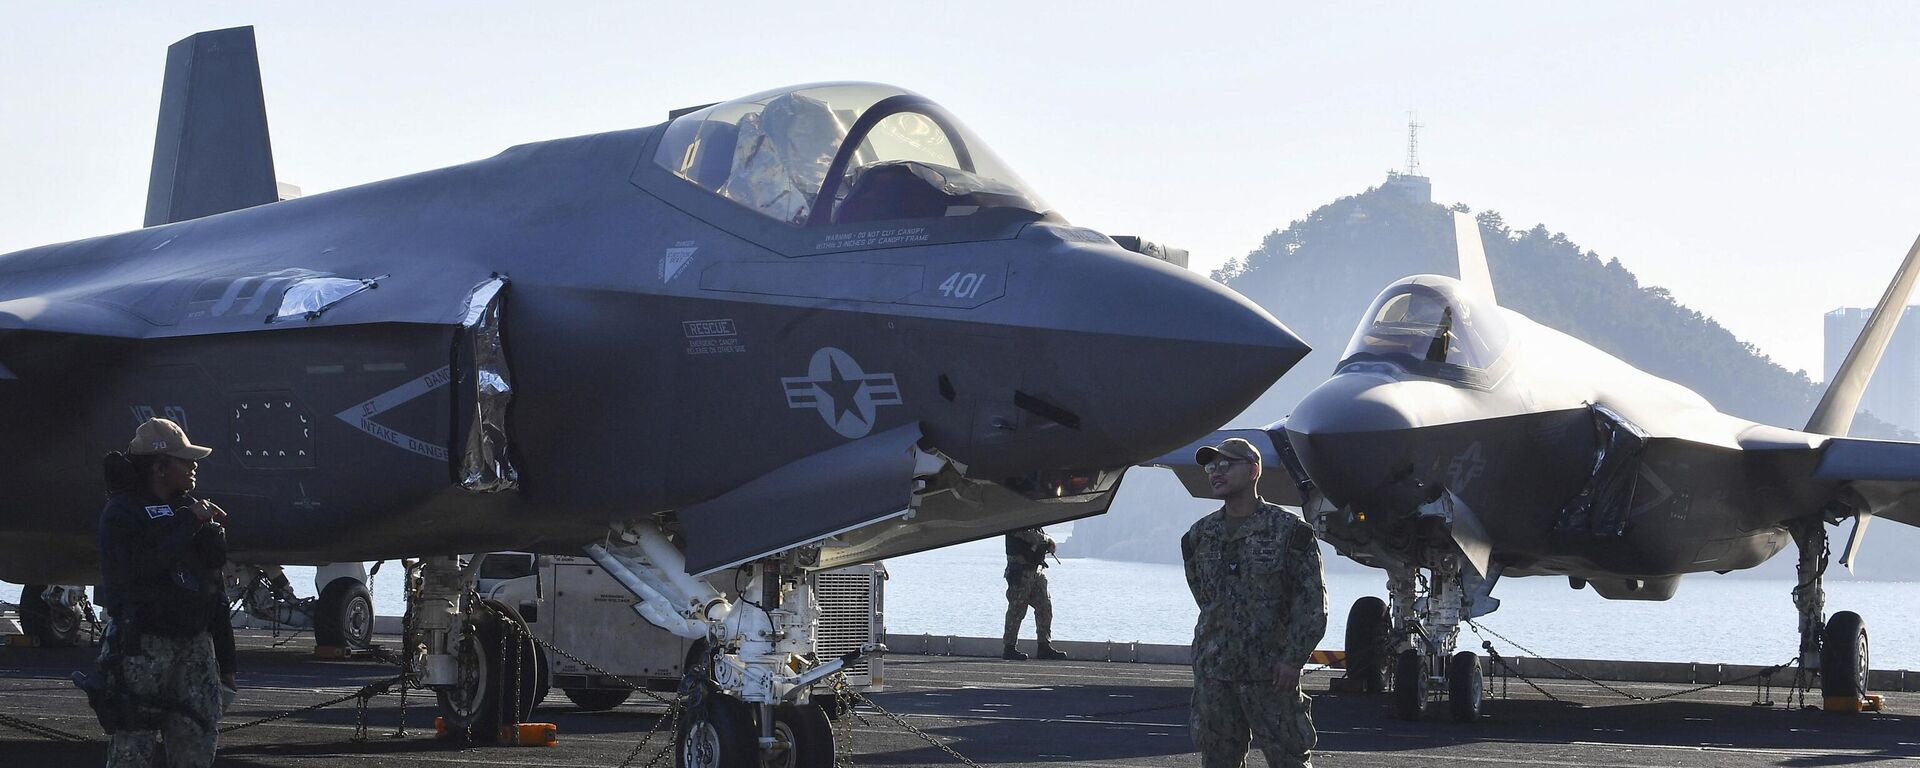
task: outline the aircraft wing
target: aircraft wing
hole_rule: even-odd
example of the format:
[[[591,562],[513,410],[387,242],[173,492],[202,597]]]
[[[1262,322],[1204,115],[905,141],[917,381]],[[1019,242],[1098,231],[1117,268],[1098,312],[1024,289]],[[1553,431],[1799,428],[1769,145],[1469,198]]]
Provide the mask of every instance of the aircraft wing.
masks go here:
[[[1867,503],[1872,516],[1886,518],[1909,525],[1920,526],[1920,443],[1851,438],[1831,438],[1826,443],[1814,473],[1816,480],[1844,481]]]
[[[1801,481],[1812,486],[1811,493],[1832,493],[1835,499],[1854,507],[1856,524],[1839,562],[1851,569],[1869,523],[1876,516],[1920,528],[1920,443],[1845,437],[1834,437],[1786,430],[1767,428],[1765,434],[1741,439],[1741,447],[1750,454],[1810,454],[1810,469]],[[1809,465],[1797,460],[1769,465],[1775,467]]]

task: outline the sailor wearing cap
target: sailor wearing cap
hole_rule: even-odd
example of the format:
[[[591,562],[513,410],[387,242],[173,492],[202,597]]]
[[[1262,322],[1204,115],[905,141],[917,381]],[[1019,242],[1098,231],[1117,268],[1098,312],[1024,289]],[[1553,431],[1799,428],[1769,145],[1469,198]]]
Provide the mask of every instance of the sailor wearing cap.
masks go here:
[[[140,424],[126,451],[109,454],[104,460],[110,495],[99,520],[103,581],[96,593],[111,617],[100,663],[113,693],[101,718],[112,734],[108,767],[155,765],[157,741],[164,739],[170,766],[210,766],[214,758],[222,694],[214,641],[209,633],[210,617],[225,610],[218,572],[225,559],[224,511],[214,504],[187,496],[196,487],[198,461],[212,454],[210,449],[192,444],[182,428],[173,421],[155,418]]]
[[[1200,610],[1192,646],[1194,679],[1189,722],[1204,768],[1240,768],[1252,737],[1271,766],[1308,766],[1317,737],[1311,718],[1311,699],[1299,688],[1302,670],[1326,628],[1326,597],[1319,550],[1312,527],[1297,514],[1260,498],[1256,489],[1263,465],[1260,451],[1246,439],[1234,438],[1197,450],[1196,461],[1206,469],[1214,496],[1226,502],[1222,508],[1196,522],[1181,540],[1186,579]]]

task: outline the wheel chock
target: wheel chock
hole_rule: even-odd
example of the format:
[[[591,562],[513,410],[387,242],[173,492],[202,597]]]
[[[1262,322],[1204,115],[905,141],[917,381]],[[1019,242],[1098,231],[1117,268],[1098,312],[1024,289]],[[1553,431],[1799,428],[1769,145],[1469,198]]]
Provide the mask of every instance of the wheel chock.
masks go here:
[[[318,659],[337,660],[348,659],[351,655],[351,649],[344,646],[322,645],[316,645],[313,649],[313,656]]]
[[[552,723],[522,723],[515,725],[504,725],[500,727],[498,744],[505,746],[545,746],[549,747],[557,745],[557,725]],[[436,737],[445,738],[453,735],[443,717],[436,717],[434,723]]]
[[[500,744],[512,746],[545,746],[549,747],[557,745],[557,726],[552,723],[518,723],[520,724],[500,726]]]
[[[1823,701],[1823,710],[1830,712],[1879,712],[1884,710],[1884,696],[1879,694],[1866,694],[1858,698],[1850,697],[1826,697]]]
[[[6,647],[27,648],[40,647],[41,643],[41,638],[31,635],[20,634],[18,635],[6,635]]]

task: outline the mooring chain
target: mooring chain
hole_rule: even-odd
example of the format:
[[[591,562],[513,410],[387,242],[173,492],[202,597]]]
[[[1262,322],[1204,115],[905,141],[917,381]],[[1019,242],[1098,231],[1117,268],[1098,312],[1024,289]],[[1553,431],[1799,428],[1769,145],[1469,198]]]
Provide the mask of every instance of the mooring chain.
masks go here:
[[[1566,703],[1563,699],[1549,692],[1521,673],[1493,648],[1491,641],[1487,641],[1483,638],[1482,647],[1493,661],[1506,671],[1509,676],[1519,678],[1524,683],[1549,700],[1562,703]]]
[[[527,633],[526,636],[542,648],[559,655],[603,677],[613,679],[633,690],[671,708],[681,706],[678,702],[662,697],[638,683],[623,676],[612,673],[568,651],[558,647],[532,633]],[[499,613],[499,608],[487,604],[488,609]]]
[[[670,734],[667,746],[658,751],[647,762],[643,768],[654,768],[664,758],[672,754],[673,740],[679,729],[679,718],[682,708],[677,702],[664,716],[656,718],[654,723],[622,761],[617,768],[629,768],[659,732],[662,724],[670,725],[667,732]]]
[[[11,727],[49,740],[82,743],[92,740],[87,737],[42,724],[17,718],[0,713],[0,725]]]
[[[1539,654],[1489,628],[1484,627],[1471,619],[1466,619],[1465,623],[1478,635],[1483,631],[1513,646],[1522,652],[1542,661],[1568,675],[1635,701],[1647,701],[1647,698],[1621,689],[1573,670],[1549,658],[1544,658]],[[1530,685],[1534,685],[1523,675],[1514,670],[1514,674]],[[1483,636],[1483,647],[1487,647]]]
[[[1700,692],[1724,686],[1742,684],[1750,680],[1761,681],[1770,689],[1772,677],[1779,672],[1798,663],[1798,657],[1783,664],[1770,666],[1745,676],[1652,696],[1646,696],[1626,691],[1575,671],[1551,659],[1546,658],[1490,628],[1469,619],[1464,622],[1478,635],[1483,631],[1544,662],[1566,674],[1636,702],[1649,703]],[[1543,689],[1498,654],[1482,634],[1482,646],[1492,658],[1511,674],[1551,700],[1564,701]],[[1756,703],[1760,699],[1756,691]]]
[[[866,704],[897,725],[962,763],[973,768],[982,768],[979,764],[966,757],[928,733],[908,723],[900,716],[881,707],[864,695],[854,691],[852,695],[857,702]]]
[[[668,708],[662,717],[656,718],[654,725],[647,731],[621,764],[621,768],[629,768],[659,731],[662,724],[669,724],[669,747],[657,751],[644,766],[648,768],[659,765],[672,751],[671,739],[677,738],[680,716],[685,707],[682,701],[666,698],[624,676],[615,674],[564,649],[557,646],[530,632],[524,632],[522,636],[548,651],[559,655],[604,678],[612,679]],[[482,602],[477,602],[504,619],[510,619],[498,607]],[[477,594],[470,592],[470,596],[477,600]]]
[[[227,733],[285,719],[296,715],[318,710],[357,698],[361,699],[363,710],[365,700],[388,691],[394,684],[402,682],[402,675],[370,683],[356,691],[336,698],[243,723],[218,728],[218,733]],[[357,734],[356,741],[361,740],[364,734]],[[363,723],[360,731],[365,731]]]

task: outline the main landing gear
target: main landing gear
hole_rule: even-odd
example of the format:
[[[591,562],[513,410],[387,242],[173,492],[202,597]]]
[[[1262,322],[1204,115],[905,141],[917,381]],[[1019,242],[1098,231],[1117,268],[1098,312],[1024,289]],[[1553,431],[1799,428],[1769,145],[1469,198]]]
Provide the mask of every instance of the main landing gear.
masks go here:
[[[237,602],[250,615],[288,629],[313,631],[315,646],[363,649],[371,647],[375,613],[368,586],[369,574],[363,563],[354,562],[323,565],[316,569],[317,598],[298,597],[281,567],[230,563],[223,570],[228,602]]]
[[[1826,617],[1823,577],[1829,562],[1828,538],[1824,522],[1818,518],[1811,518],[1789,525],[1799,554],[1797,565],[1798,582],[1792,593],[1799,621],[1799,669],[1795,682],[1805,684],[1808,674],[1819,674],[1823,710],[1841,712],[1879,711],[1883,698],[1869,692],[1870,649],[1866,623],[1856,612],[1844,611]]]
[[[37,638],[42,647],[76,647],[82,643],[84,635],[90,627],[97,629],[97,619],[87,598],[84,586],[74,586],[29,584],[22,587],[19,609],[21,629],[27,636]]]

